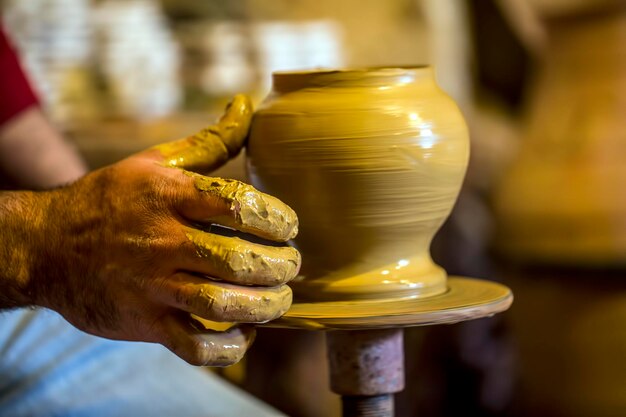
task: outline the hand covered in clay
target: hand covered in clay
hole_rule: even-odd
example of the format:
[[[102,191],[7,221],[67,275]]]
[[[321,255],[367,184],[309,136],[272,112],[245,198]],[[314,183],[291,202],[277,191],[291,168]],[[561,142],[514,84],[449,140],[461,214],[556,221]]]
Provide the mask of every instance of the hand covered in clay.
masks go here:
[[[189,313],[217,322],[262,323],[279,317],[291,306],[292,294],[286,283],[297,275],[300,265],[300,254],[292,247],[256,243],[215,232],[216,224],[277,242],[284,242],[297,235],[297,215],[281,201],[238,181],[207,177],[199,174],[214,169],[239,152],[247,135],[252,114],[251,102],[244,96],[237,96],[218,123],[190,137],[150,149],[92,173],[72,185],[39,195],[46,198],[45,208],[35,220],[39,232],[34,245],[27,289],[29,303],[55,309],[75,326],[87,332],[108,338],[160,343],[188,362],[197,365],[221,366],[238,362],[252,341],[254,329],[249,326],[234,327],[225,332],[213,332],[197,325]]]

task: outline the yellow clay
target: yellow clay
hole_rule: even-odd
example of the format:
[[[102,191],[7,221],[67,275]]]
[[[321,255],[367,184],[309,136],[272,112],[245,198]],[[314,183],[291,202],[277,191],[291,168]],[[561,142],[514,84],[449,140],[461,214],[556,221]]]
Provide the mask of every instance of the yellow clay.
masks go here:
[[[204,357],[204,362],[197,365],[208,365],[216,367],[233,365],[242,359],[246,351],[254,341],[255,331],[243,331],[239,328],[233,327],[225,331],[217,331],[207,330],[202,322],[193,324],[198,331],[195,336],[197,338]],[[197,321],[194,317],[192,320]]]
[[[195,314],[206,319],[218,322],[263,323],[275,319],[283,315],[291,305],[292,297],[292,290],[286,285],[274,287],[247,287],[220,282],[208,282],[202,285],[194,284],[186,291],[193,296],[187,296],[180,302],[185,302],[187,308]],[[184,288],[181,293],[185,292]]]
[[[252,184],[286,202],[299,214],[300,232],[294,241],[304,258],[301,279],[293,285],[298,297],[323,300],[398,297],[425,297],[443,293],[446,289],[446,272],[430,260],[429,249],[432,237],[450,212],[461,187],[469,156],[468,132],[462,116],[455,103],[439,89],[429,67],[275,73],[273,91],[254,116],[248,146],[248,166]]]
[[[195,185],[198,190],[213,195],[226,202],[235,216],[223,216],[216,219],[218,223],[244,232],[248,232],[263,238],[278,241],[286,241],[295,237],[298,232],[298,217],[291,208],[275,197],[260,192],[250,185],[235,180],[207,177],[196,175],[195,180]]]
[[[228,282],[249,285],[255,285],[272,286],[285,284],[295,277],[300,267],[300,254],[292,247],[276,247],[256,244],[234,237],[229,237],[203,232],[190,228],[186,236],[195,245],[198,256],[204,258],[211,271],[211,276]]]
[[[252,105],[250,99],[244,95],[237,95],[228,106],[224,114],[217,124],[206,128],[189,137],[154,147],[164,156],[164,165],[195,171],[209,171],[216,168],[238,153],[246,138],[249,128],[252,115]]]

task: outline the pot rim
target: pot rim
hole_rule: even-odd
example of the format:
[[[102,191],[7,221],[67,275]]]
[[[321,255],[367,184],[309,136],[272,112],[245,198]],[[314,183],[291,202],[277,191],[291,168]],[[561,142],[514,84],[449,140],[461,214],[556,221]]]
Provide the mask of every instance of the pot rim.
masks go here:
[[[286,92],[304,88],[327,86],[374,86],[388,84],[408,84],[420,79],[429,79],[434,80],[434,72],[432,67],[428,65],[412,65],[408,66],[383,66],[344,68],[316,68],[272,72],[273,90],[277,92]]]

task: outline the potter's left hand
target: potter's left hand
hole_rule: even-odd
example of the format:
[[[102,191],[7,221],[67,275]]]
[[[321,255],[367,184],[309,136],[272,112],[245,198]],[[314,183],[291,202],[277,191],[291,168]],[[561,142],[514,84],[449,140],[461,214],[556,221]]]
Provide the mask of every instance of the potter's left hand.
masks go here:
[[[160,343],[191,364],[219,366],[238,362],[252,342],[254,329],[248,326],[235,327],[226,332],[212,332],[193,324],[190,313],[216,322],[259,323],[269,321],[283,315],[291,304],[292,295],[287,283],[299,273],[300,255],[294,248],[253,242],[212,232],[211,225],[220,225],[276,242],[284,242],[296,236],[298,223],[295,213],[281,201],[238,181],[207,177],[200,174],[217,167],[239,152],[247,135],[252,115],[250,100],[238,95],[217,124],[187,138],[153,148],[91,173],[70,186],[43,193],[19,193],[5,197],[7,209],[0,222],[6,236],[14,236],[15,244],[5,241],[4,251],[0,251],[0,261],[17,265],[7,288],[17,290],[9,301],[14,305],[39,305],[58,311],[70,322],[84,331],[106,338]],[[25,230],[25,219],[31,219],[32,231]]]

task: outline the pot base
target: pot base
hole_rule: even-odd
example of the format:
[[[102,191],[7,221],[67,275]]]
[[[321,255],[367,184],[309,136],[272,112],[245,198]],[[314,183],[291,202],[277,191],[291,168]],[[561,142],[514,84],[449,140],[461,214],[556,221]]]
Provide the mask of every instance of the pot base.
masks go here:
[[[414,257],[406,258],[378,268],[362,272],[346,267],[337,272],[328,274],[320,278],[310,279],[299,277],[290,282],[290,286],[293,290],[296,303],[312,302],[369,300],[378,301],[382,299],[424,298],[444,294],[447,290],[446,284],[447,274],[445,270],[433,262],[429,254],[425,253]]]

